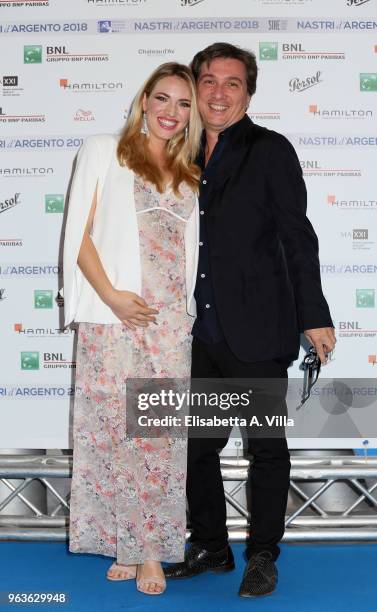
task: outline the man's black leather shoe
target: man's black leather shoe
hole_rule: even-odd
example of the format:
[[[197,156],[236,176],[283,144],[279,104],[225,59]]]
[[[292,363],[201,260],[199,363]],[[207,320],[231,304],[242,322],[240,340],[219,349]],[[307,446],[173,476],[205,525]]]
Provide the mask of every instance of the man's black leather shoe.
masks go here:
[[[233,553],[229,546],[216,552],[209,552],[202,548],[201,545],[193,543],[185,554],[185,559],[183,563],[173,564],[164,568],[165,577],[172,579],[190,577],[209,571],[217,573],[232,571],[235,567]]]
[[[271,552],[267,551],[260,551],[262,552],[252,554],[249,560],[240,586],[239,593],[240,597],[256,597],[271,594],[276,588],[278,573]]]

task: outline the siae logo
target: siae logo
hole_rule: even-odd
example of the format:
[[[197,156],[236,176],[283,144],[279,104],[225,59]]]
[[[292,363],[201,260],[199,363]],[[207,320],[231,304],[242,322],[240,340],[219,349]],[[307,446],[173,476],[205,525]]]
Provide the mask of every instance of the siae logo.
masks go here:
[[[45,213],[64,213],[64,194],[45,194]]]
[[[24,64],[38,64],[42,63],[42,46],[40,45],[25,45],[24,48]]]
[[[356,308],[375,308],[375,289],[356,289]]]

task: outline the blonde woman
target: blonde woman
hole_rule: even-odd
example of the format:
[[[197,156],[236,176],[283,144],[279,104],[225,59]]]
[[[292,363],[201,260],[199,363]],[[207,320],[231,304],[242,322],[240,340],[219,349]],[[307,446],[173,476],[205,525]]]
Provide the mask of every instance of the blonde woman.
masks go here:
[[[70,551],[100,554],[116,558],[106,574],[109,580],[136,579],[138,590],[150,594],[161,594],[166,586],[161,563],[183,561],[186,525],[185,509],[186,440],[133,438],[126,434],[124,385],[128,378],[186,378],[190,373],[191,328],[195,309],[193,295],[196,274],[198,213],[196,199],[200,170],[195,164],[201,132],[193,79],[187,66],[167,62],[156,69],[137,94],[121,137],[102,135],[88,137],[79,153],[71,190],[64,245],[64,282],[65,324],[79,321],[74,416],[74,450],[70,526]]]

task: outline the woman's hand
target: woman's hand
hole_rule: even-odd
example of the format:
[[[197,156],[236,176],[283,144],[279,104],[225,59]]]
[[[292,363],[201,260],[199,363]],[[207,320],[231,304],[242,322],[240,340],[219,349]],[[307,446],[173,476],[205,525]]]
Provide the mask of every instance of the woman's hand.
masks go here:
[[[135,329],[136,326],[147,327],[151,322],[156,323],[155,315],[159,313],[159,311],[148,307],[144,299],[135,293],[128,291],[114,289],[106,303],[114,313],[125,325],[131,329]]]

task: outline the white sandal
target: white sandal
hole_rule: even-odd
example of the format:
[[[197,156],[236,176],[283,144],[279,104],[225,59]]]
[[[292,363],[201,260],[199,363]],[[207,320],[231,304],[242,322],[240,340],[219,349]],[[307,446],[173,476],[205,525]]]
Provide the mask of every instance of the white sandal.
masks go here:
[[[107,572],[106,576],[108,580],[113,581],[121,581],[128,580],[136,578],[137,569],[137,565],[133,566],[134,565],[126,566],[128,565],[117,564],[115,561],[110,567]],[[113,577],[109,575],[109,572],[113,570],[117,570],[123,573],[123,577]]]
[[[159,577],[155,576],[151,576],[147,578],[140,578],[136,577],[136,581],[137,589],[141,592],[148,595],[159,595],[165,592],[166,586],[166,580],[160,576]],[[158,585],[162,587],[162,591],[152,591],[146,590],[147,586],[153,583]],[[137,569],[139,570],[140,565]]]

